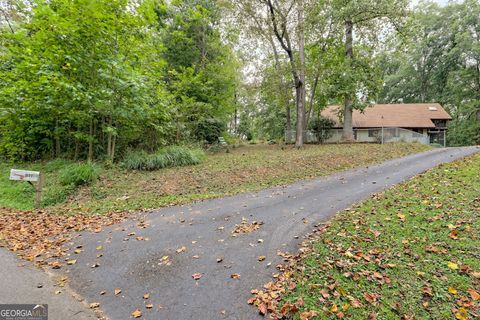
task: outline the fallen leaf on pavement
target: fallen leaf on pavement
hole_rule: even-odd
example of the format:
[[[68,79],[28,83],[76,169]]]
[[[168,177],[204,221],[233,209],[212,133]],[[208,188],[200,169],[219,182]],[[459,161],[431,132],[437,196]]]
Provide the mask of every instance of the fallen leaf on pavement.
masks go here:
[[[132,317],[136,318],[140,318],[142,316],[142,312],[138,309],[135,310],[131,313]]]
[[[194,273],[193,275],[192,273],[192,277],[194,280],[198,280],[203,276],[199,273]]]
[[[234,229],[232,230],[232,234],[235,235],[249,233],[259,229],[262,223],[258,223],[257,221],[249,222],[246,218],[242,218],[242,222],[239,224],[235,225]]]
[[[186,252],[187,248],[184,246],[181,247],[177,249],[176,250],[177,254],[178,253]]]

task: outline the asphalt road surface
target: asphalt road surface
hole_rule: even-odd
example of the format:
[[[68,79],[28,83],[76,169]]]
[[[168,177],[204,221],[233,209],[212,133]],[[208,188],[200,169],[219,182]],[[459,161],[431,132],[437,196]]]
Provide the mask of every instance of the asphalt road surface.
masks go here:
[[[139,307],[143,314],[142,319],[255,319],[259,316],[254,308],[246,304],[251,289],[260,287],[271,279],[281,258],[277,255],[278,251],[296,252],[302,236],[314,229],[314,224],[325,221],[337,212],[365,198],[437,165],[455,160],[480,151],[477,147],[438,149],[397,159],[380,164],[339,173],[331,176],[297,183],[289,186],[273,188],[254,193],[241,194],[230,197],[161,209],[145,216],[147,227],[142,228],[135,219],[108,228],[99,233],[83,233],[71,244],[72,248],[81,245],[84,252],[75,255],[77,263],[59,271],[68,274],[71,289],[90,302],[98,302],[106,317],[113,320],[130,319],[132,311]],[[242,218],[263,223],[257,231],[232,237],[233,228],[242,222]],[[199,280],[193,280],[192,275],[198,273],[202,276]],[[232,279],[231,274],[240,274],[240,279]],[[114,295],[114,288],[122,289],[120,294]],[[258,256],[266,256],[265,261],[259,262]],[[145,304],[153,304],[153,308],[146,309]],[[145,293],[149,293],[149,299],[142,299]]]
[[[76,299],[72,295],[68,288],[60,287],[54,277],[46,273],[42,270],[34,267],[30,264],[20,260],[12,253],[4,249],[0,249],[0,304],[48,304],[48,308],[49,320],[63,320],[67,319],[84,320],[94,320],[98,318],[91,310],[87,308],[85,303],[82,303],[82,298]]]

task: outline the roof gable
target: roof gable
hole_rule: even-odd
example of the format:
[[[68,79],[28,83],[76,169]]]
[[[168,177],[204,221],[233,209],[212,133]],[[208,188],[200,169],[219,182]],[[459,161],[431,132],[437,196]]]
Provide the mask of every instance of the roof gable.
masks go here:
[[[377,104],[369,106],[362,111],[358,110],[353,110],[353,127],[358,128],[398,127],[409,128],[436,128],[432,120],[452,120],[451,116],[447,113],[441,105],[437,103],[425,103],[423,104]],[[338,116],[339,112],[344,107],[338,106],[329,106],[321,112],[321,116],[334,120],[337,127],[342,127],[343,125]]]

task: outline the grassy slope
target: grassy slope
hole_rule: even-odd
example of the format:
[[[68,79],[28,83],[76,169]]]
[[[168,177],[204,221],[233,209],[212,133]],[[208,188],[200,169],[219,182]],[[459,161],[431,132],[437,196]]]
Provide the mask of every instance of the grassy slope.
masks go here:
[[[371,199],[350,210],[337,215],[313,246],[313,252],[306,257],[302,264],[305,269],[296,275],[298,286],[286,295],[285,300],[293,303],[301,296],[305,303],[304,310],[315,310],[319,312],[315,319],[336,319],[343,316],[352,319],[472,319],[480,314],[478,295],[480,288],[480,154],[466,160],[442,166]],[[361,306],[352,307],[360,302]]]
[[[427,150],[426,146],[418,144],[389,144],[383,145],[363,144],[361,145],[334,145],[308,146],[302,150],[297,150],[287,147],[283,150],[278,146],[251,146],[235,149],[230,153],[223,153],[208,156],[202,164],[195,166],[167,169],[150,172],[124,171],[117,168],[103,169],[100,181],[95,186],[83,189],[65,203],[58,205],[53,209],[57,211],[84,211],[102,214],[113,211],[137,210],[147,208],[152,208],[233,194],[244,191],[251,191],[324,175],[358,166],[381,162],[389,159]],[[27,209],[31,208],[33,196],[30,185],[8,181],[8,165],[3,163],[0,167],[0,206]],[[51,165],[46,167],[39,164],[18,166],[27,169],[47,170],[46,198],[51,202],[60,201],[67,193],[58,186],[58,178],[55,173],[58,168]]]

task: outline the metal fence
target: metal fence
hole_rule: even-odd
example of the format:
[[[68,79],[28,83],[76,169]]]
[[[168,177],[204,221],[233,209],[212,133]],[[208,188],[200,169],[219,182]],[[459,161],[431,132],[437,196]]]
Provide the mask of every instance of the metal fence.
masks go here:
[[[445,131],[433,131],[426,129],[411,130],[402,128],[370,128],[368,129],[354,129],[354,139],[358,142],[383,143],[392,142],[414,142],[426,144],[436,143],[442,145],[446,145],[445,136]],[[319,133],[308,130],[304,130],[304,141],[307,143],[337,143],[342,141],[342,129],[330,129]],[[296,130],[285,131],[285,141],[288,143],[294,143],[296,136]]]

